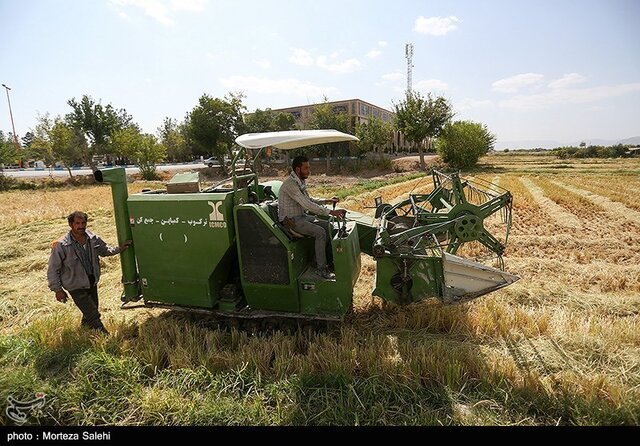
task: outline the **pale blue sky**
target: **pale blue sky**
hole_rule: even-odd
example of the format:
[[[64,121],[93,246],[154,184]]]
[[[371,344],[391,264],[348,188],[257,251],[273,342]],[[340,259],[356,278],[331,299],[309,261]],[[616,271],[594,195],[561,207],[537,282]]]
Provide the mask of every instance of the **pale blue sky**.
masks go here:
[[[326,0],[322,1],[186,0],[0,0],[0,82],[11,86],[11,101],[17,132],[20,136],[35,126],[37,113],[68,114],[67,100],[85,94],[128,111],[145,131],[154,133],[165,115],[182,120],[204,92],[219,98],[231,91],[244,91],[249,110],[285,107],[321,101],[324,94],[331,100],[358,98],[389,109],[403,97],[406,86],[405,42],[414,43],[413,89],[443,95],[452,101],[457,118],[484,122],[500,141],[527,140],[549,140],[571,142],[601,138],[616,140],[640,135],[640,0],[509,0],[428,1]],[[0,131],[12,130],[3,88],[0,103]]]

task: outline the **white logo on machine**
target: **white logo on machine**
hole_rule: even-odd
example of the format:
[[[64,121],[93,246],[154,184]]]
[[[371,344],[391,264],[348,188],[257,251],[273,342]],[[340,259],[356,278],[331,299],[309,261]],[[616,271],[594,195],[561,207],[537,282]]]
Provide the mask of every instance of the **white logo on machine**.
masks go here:
[[[226,228],[227,224],[224,220],[224,216],[220,209],[222,202],[216,202],[208,201],[208,205],[211,207],[212,211],[209,215],[209,227],[214,228]]]
[[[187,219],[179,215],[174,215],[173,217],[159,218],[148,216],[129,217],[131,226],[141,225],[159,225],[163,226],[186,225],[193,227],[198,227],[221,228],[226,229],[227,225],[222,207],[223,201],[207,201],[208,206],[212,209],[208,217],[204,216],[197,219]],[[160,233],[160,240],[164,241],[162,237],[162,233]],[[187,242],[185,234],[185,244]]]

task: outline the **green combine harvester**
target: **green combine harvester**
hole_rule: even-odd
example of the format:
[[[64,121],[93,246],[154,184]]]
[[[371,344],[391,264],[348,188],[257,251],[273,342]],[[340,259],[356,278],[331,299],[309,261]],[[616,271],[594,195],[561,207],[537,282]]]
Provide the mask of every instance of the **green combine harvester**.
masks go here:
[[[262,150],[269,147],[286,150],[319,144],[358,140],[353,136],[329,129],[246,134],[235,139],[239,150],[232,163],[232,176],[201,191],[197,177],[189,182],[189,174],[177,174],[164,190],[145,191],[129,196],[123,167],[95,171],[97,182],[111,183],[119,243],[132,238],[133,246],[121,255],[124,291],[122,298],[124,309],[142,299],[144,306],[170,308],[207,313],[237,326],[239,322],[268,327],[291,322],[341,321],[352,307],[353,290],[360,273],[362,252],[376,259],[376,285],[373,294],[395,304],[406,304],[434,297],[447,304],[467,301],[515,282],[518,277],[504,271],[502,260],[511,221],[512,194],[490,183],[480,186],[477,181],[463,180],[456,174],[433,172],[434,190],[427,194],[410,194],[408,198],[392,205],[377,199],[375,217],[348,211],[344,220],[329,218],[331,239],[329,256],[335,269],[335,279],[324,279],[314,273],[314,239],[294,235],[277,220],[277,200],[281,181],[259,182],[255,167]],[[468,245],[474,245],[473,252],[485,251],[493,257],[496,267],[458,256]],[[501,224],[507,229],[501,242],[488,231],[486,225],[490,220],[492,225]],[[239,159],[247,159],[243,173],[234,169]],[[496,224],[494,215],[503,217]]]

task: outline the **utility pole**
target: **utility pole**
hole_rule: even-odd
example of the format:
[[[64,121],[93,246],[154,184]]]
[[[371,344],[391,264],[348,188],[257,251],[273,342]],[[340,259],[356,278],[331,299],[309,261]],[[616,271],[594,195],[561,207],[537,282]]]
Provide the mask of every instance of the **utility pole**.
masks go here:
[[[413,44],[408,42],[405,46],[405,56],[407,60],[407,92],[408,94],[412,92],[412,71],[413,65],[412,61],[413,55]]]
[[[16,147],[16,154],[18,157],[18,163],[19,167],[22,167],[21,162],[21,160],[19,152],[20,146],[17,140],[17,138],[12,112],[9,94],[10,87],[3,83],[2,86],[6,89],[6,93],[9,107],[10,115],[12,126],[14,143]]]

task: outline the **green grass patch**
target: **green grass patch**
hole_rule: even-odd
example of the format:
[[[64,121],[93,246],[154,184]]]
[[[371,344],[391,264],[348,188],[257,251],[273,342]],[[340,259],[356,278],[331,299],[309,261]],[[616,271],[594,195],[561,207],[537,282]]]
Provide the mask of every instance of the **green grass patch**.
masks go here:
[[[350,187],[330,186],[317,186],[312,189],[323,195],[326,194],[332,194],[339,197],[341,199],[345,199],[346,197],[353,196],[376,190],[383,187],[408,181],[421,177],[427,176],[426,172],[414,172],[407,175],[398,176],[386,179],[375,179],[362,181]]]
[[[604,377],[528,370],[508,372],[503,363],[488,359],[472,340],[449,342],[430,333],[400,336],[374,332],[358,332],[348,327],[333,335],[282,334],[250,336],[242,332],[222,332],[167,318],[159,318],[146,327],[122,323],[116,336],[106,337],[65,326],[73,322],[50,316],[19,335],[4,337],[0,343],[0,397],[31,399],[36,392],[46,393],[46,406],[29,414],[28,424],[95,425],[389,425],[564,424],[571,425],[614,424],[638,424],[640,404],[634,399],[620,408],[617,386]],[[168,359],[158,362],[149,353],[154,348]],[[203,361],[203,352],[219,360]],[[281,367],[285,356],[290,368]],[[12,424],[3,413],[2,423]],[[397,360],[387,357],[397,350]],[[163,332],[162,341],[152,333]],[[170,353],[181,351],[176,360]]]

